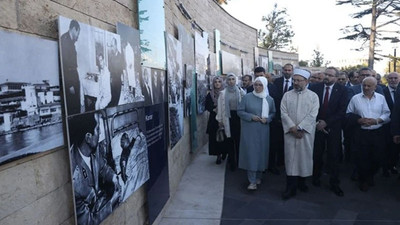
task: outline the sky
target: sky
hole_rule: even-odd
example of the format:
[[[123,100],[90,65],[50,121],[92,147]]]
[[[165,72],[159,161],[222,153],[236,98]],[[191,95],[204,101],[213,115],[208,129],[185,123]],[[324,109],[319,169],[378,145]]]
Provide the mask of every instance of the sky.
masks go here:
[[[337,40],[345,35],[339,30],[346,26],[361,23],[368,27],[370,26],[369,17],[362,20],[357,20],[350,17],[352,13],[357,12],[357,9],[350,5],[345,5],[337,6],[335,0],[281,0],[277,1],[261,0],[229,0],[227,5],[222,6],[228,13],[243,22],[257,29],[264,28],[265,24],[261,20],[262,16],[267,16],[273,9],[275,2],[278,2],[278,9],[286,8],[290,20],[290,24],[295,34],[293,38],[293,46],[298,49],[299,56],[299,60],[306,60],[311,61],[313,58],[313,50],[318,50],[322,53],[325,62],[331,60],[330,66],[338,66],[339,60],[347,60],[363,58],[368,60],[368,51],[362,53],[351,50],[362,45],[361,43],[347,40]],[[375,61],[374,69],[379,73],[384,74],[384,70],[389,62],[385,59],[380,62]],[[388,44],[383,47],[386,54],[393,54],[393,47]]]
[[[0,31],[0,84],[8,81],[11,82],[19,82],[40,83],[44,80],[49,80],[50,85],[59,85],[59,79],[58,46],[57,42],[49,40],[10,32]]]

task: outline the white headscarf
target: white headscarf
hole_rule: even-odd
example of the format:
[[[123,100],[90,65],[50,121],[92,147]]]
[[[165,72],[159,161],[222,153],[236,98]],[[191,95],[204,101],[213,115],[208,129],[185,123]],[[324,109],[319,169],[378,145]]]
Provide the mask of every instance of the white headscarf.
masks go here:
[[[258,81],[262,83],[263,87],[263,91],[261,93],[257,93],[255,89],[253,92],[253,94],[257,97],[261,98],[262,100],[262,110],[261,117],[264,118],[268,118],[269,112],[269,105],[266,99],[268,91],[268,81],[265,77],[257,77],[254,82],[255,83]],[[265,91],[266,89],[267,91]]]

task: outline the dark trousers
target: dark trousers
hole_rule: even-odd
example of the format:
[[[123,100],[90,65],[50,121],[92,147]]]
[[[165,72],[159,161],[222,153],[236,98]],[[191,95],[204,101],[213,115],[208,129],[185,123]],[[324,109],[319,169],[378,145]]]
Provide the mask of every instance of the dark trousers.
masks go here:
[[[358,148],[356,150],[356,163],[360,182],[372,181],[375,174],[382,165],[383,164],[385,144],[384,130],[381,128],[377,128],[379,129],[371,130],[359,129],[357,137]]]
[[[400,145],[393,142],[393,137],[390,132],[390,123],[386,124],[383,127],[385,134],[386,141],[385,156],[384,162],[383,169],[387,170],[396,166],[399,160],[399,155]]]
[[[337,129],[330,129],[328,135],[320,131],[316,131],[315,135],[313,157],[314,162],[313,167],[313,179],[320,179],[323,171],[324,159],[323,161],[325,149],[327,154],[326,159],[326,167],[330,176],[330,185],[332,186],[339,185],[339,171],[341,151],[341,131],[340,127]]]
[[[236,110],[231,110],[230,112],[231,116],[229,120],[230,124],[231,138],[229,138],[231,142],[231,144],[229,145],[231,154],[228,153],[229,157],[228,161],[231,163],[236,163],[233,165],[238,166],[239,151],[240,141],[240,136],[241,128],[240,121],[240,117],[238,117],[237,112]]]
[[[272,121],[270,125],[270,141],[269,162],[269,168],[273,168],[275,167],[284,165],[284,137],[282,123],[279,121]]]

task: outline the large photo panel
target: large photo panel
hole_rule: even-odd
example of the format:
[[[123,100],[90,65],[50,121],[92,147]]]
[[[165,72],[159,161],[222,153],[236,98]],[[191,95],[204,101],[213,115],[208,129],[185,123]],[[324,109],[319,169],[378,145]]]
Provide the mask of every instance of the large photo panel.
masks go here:
[[[202,114],[205,110],[205,101],[208,89],[207,84],[207,69],[208,63],[207,61],[209,53],[208,40],[208,34],[205,32],[200,33],[195,31],[195,60],[197,79],[197,113]]]
[[[183,135],[184,130],[183,123],[184,114],[183,109],[183,78],[182,53],[182,46],[181,42],[176,39],[170,34],[166,33],[167,45],[167,69],[168,77],[169,99],[169,113],[170,137],[171,149],[173,148]]]
[[[64,145],[64,140],[62,118],[62,111],[59,80],[58,46],[56,41],[47,40],[0,30],[0,147],[0,165],[29,155],[50,150],[60,146]]]
[[[129,54],[124,54],[127,46],[122,44],[120,35],[116,34],[73,20],[59,16],[60,51],[62,72],[65,102],[67,115],[73,115],[85,112],[89,112],[119,105],[140,101],[140,99],[134,99],[135,91],[132,87],[133,79],[127,75],[131,71],[127,66],[131,66],[130,62],[125,59]]]
[[[144,108],[138,108],[133,104],[127,104],[125,105],[72,116],[68,117],[68,127],[69,145],[75,210],[77,224],[99,224],[135,191],[149,179],[149,165],[144,115]]]

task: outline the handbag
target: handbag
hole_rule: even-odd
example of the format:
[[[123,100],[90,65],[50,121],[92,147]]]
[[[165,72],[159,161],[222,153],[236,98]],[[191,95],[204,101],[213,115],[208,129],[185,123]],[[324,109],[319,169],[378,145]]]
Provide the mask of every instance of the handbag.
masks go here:
[[[225,132],[223,127],[222,127],[218,128],[218,129],[216,133],[216,141],[219,142],[223,142],[225,139]]]

